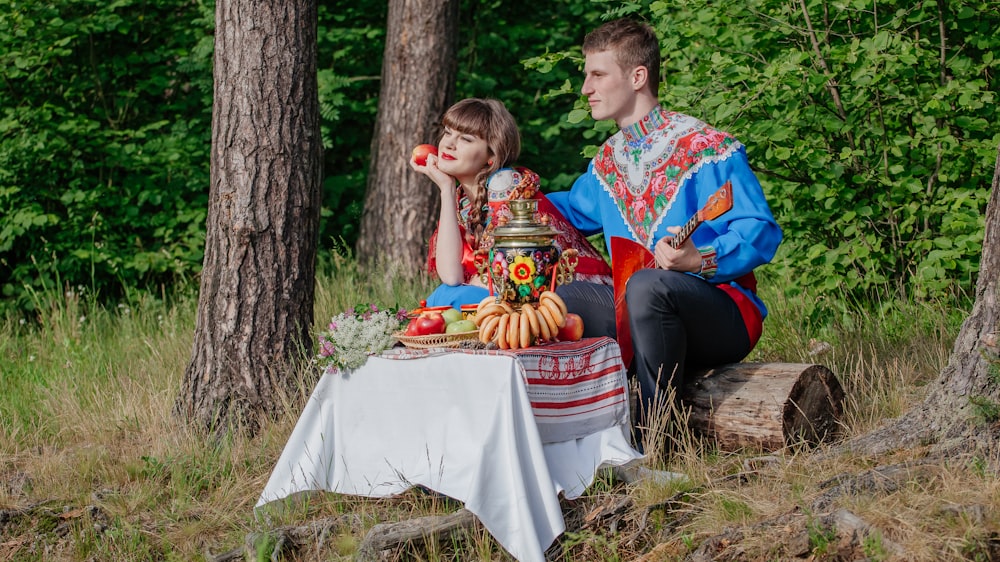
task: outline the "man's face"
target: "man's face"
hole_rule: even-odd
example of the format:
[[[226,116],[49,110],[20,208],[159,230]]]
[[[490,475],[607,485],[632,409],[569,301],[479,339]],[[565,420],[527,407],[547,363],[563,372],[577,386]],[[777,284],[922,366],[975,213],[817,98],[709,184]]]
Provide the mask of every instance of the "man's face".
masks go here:
[[[588,98],[592,116],[596,120],[614,119],[620,126],[628,125],[627,120],[631,117],[635,107],[636,93],[631,77],[618,64],[612,51],[602,51],[585,54],[585,78],[581,93]]]

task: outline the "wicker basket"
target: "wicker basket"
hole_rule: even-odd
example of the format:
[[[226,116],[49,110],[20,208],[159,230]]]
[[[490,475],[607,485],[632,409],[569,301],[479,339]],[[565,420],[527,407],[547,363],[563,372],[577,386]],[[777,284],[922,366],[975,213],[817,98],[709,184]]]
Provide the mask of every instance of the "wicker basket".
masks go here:
[[[394,337],[406,347],[420,349],[438,347],[454,348],[461,347],[463,343],[472,340],[478,340],[478,331],[470,331],[447,334],[436,334],[420,336],[408,336],[401,332],[394,333]]]

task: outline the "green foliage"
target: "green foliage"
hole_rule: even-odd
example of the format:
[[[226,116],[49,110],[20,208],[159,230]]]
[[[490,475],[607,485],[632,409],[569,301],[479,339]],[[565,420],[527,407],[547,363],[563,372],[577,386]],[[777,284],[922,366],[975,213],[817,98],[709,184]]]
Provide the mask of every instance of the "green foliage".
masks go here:
[[[637,2],[606,2],[605,19],[626,16],[647,20],[659,30],[664,58],[660,97],[666,107],[693,115],[733,133],[744,142],[786,236],[774,268],[792,294],[812,285],[827,295],[847,291],[849,298],[867,301],[886,283],[923,297],[970,289],[978,270],[983,232],[983,220],[1000,133],[989,124],[997,122],[997,61],[992,53],[1000,43],[1000,15],[995,2],[971,0],[913,3],[901,0],[879,3],[812,0],[794,4],[765,0],[723,3],[701,0],[685,3],[646,0]],[[612,124],[591,122],[585,105],[579,99],[565,119],[572,123],[591,123],[594,141],[604,140]],[[540,71],[554,61],[572,57],[574,51],[565,51],[529,60]]]
[[[806,528],[809,541],[809,546],[812,553],[817,556],[822,556],[831,554],[834,547],[837,536],[835,529],[826,525],[811,515],[807,522]]]
[[[568,0],[541,2],[527,0],[493,1],[487,2],[463,2],[459,21],[460,47],[455,98],[476,97],[494,97],[503,101],[516,118],[522,135],[522,150],[519,163],[539,173],[545,190],[567,189],[576,177],[586,169],[587,161],[581,156],[581,149],[593,133],[589,124],[560,117],[574,102],[564,94],[578,94],[578,88],[571,85],[580,75],[579,46],[586,32],[598,24],[601,13],[584,3]]]
[[[93,0],[65,0],[39,5],[0,0],[0,44],[4,81],[0,89],[0,225],[0,300],[6,308],[32,309],[36,304],[31,294],[47,294],[51,288],[84,287],[106,303],[132,288],[156,289],[196,275],[201,267],[209,184],[214,8],[213,2],[177,0],[97,2]],[[524,139],[523,164],[536,169],[554,186],[565,187],[587,163],[578,155],[589,125],[558,120],[564,102],[548,95],[567,86],[576,69],[571,63],[536,73],[521,70],[520,59],[575,46],[599,13],[569,0],[547,3],[462,2],[456,97],[489,96],[505,100],[518,118]],[[333,2],[318,6],[318,78],[324,154],[323,208],[320,238],[324,245],[357,240],[370,159],[371,134],[376,118],[385,32],[386,3]],[[537,32],[542,21],[547,33]]]
[[[503,100],[518,119],[524,143],[520,163],[539,172],[546,190],[567,189],[614,124],[593,122],[580,92],[582,36],[606,18],[629,15],[651,20],[660,32],[665,56],[662,100],[670,108],[690,113],[732,132],[744,141],[787,236],[775,265],[769,268],[791,293],[807,285],[869,301],[873,288],[891,284],[923,296],[967,290],[975,280],[982,240],[983,214],[999,134],[991,124],[996,122],[998,15],[995,1],[947,0],[941,3],[806,1],[811,31],[800,5],[761,0],[739,3],[637,1],[461,1],[455,98],[485,95]],[[201,267],[209,186],[214,6],[210,0],[63,0],[29,3],[0,0],[0,277],[0,308],[36,309],[38,296],[85,286],[99,301],[111,302],[132,290],[154,290],[196,276]],[[324,162],[322,246],[354,245],[362,212],[378,98],[387,5],[338,2],[319,5],[318,62]]]
[[[522,156],[518,162],[541,173],[543,185],[553,189],[566,188],[587,165],[579,153],[587,135],[593,135],[588,124],[558,119],[568,102],[555,95],[569,91],[569,79],[580,74],[574,63],[541,65],[522,61],[577,46],[587,30],[595,24],[600,12],[570,0],[540,3],[523,0],[479,2],[464,0],[459,8],[457,75],[454,98],[493,97],[502,100],[515,115],[522,133]],[[323,219],[320,235],[321,245],[335,246],[342,241],[353,247],[358,235],[370,160],[371,133],[375,126],[385,31],[386,5],[378,4],[377,9],[348,2],[337,2],[319,7],[319,88],[325,155]],[[419,139],[419,142],[433,142],[437,139]]]
[[[612,539],[589,530],[585,530],[577,532],[566,531],[560,544],[564,556],[569,560],[576,560],[572,555],[573,549],[586,545],[588,558],[608,562],[617,562],[623,559],[619,552],[620,546]]]
[[[647,12],[664,39],[665,79],[661,98],[670,107],[693,114],[730,131],[745,142],[786,235],[780,261],[796,280],[790,289],[811,284],[827,292],[842,289],[860,295],[889,281],[923,296],[971,287],[978,265],[983,233],[983,218],[1000,134],[990,124],[996,122],[997,63],[992,53],[1000,43],[1000,14],[983,1],[910,2],[901,0],[874,3],[813,0],[795,4],[763,0],[739,3],[720,3],[698,0],[688,3],[649,2]]]
[[[0,144],[0,249],[0,292],[7,303],[23,308],[32,308],[31,290],[43,292],[52,287],[82,285],[108,298],[120,295],[126,287],[156,287],[193,274],[201,260],[207,199],[211,93],[211,7],[195,2],[156,2],[71,0],[43,3],[0,1]]]
[[[753,514],[753,509],[745,502],[734,498],[722,497],[719,502],[719,506],[722,516],[728,521],[741,522],[752,519]]]
[[[333,240],[348,240],[352,245],[357,238],[362,214],[370,157],[371,138],[377,110],[387,11],[387,3],[357,3],[336,2],[321,4],[318,8],[318,83],[324,154],[323,202],[320,241],[323,246]]]
[[[970,397],[969,401],[973,408],[974,415],[987,424],[992,424],[1000,420],[1000,404],[986,396],[975,395]]]
[[[879,562],[888,559],[889,555],[888,550],[884,544],[884,540],[881,533],[876,530],[864,535],[862,542],[862,549],[867,559],[873,562]]]
[[[989,562],[995,558],[995,546],[996,536],[992,533],[987,533],[980,531],[969,531],[965,537],[961,545],[960,550],[962,558],[973,562]]]

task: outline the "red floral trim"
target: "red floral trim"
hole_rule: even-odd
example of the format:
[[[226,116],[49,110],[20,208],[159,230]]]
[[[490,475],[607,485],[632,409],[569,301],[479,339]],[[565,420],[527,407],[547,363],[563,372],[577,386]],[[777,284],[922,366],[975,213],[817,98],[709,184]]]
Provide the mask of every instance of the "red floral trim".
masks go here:
[[[740,144],[734,137],[691,117],[657,108],[663,120],[659,128],[646,136],[627,142],[629,137],[617,134],[605,142],[594,159],[594,171],[606,190],[614,199],[624,220],[638,242],[648,248],[661,219],[666,215],[682,185],[705,163],[726,159]]]

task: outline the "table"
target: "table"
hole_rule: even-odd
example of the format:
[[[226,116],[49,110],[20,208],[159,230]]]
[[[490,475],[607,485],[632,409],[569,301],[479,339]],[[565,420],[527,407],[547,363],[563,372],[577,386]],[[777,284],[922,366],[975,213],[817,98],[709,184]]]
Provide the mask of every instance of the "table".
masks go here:
[[[358,370],[323,375],[304,409],[257,503],[257,508],[300,491],[319,490],[373,497],[392,496],[418,485],[459,500],[512,556],[524,562],[544,561],[544,552],[565,529],[558,494],[573,499],[583,494],[600,467],[626,464],[643,456],[630,446],[628,388],[617,342],[609,338],[596,338],[511,351],[395,349],[370,359]]]

